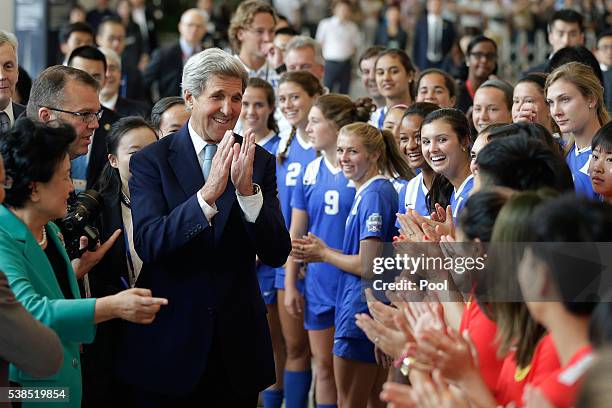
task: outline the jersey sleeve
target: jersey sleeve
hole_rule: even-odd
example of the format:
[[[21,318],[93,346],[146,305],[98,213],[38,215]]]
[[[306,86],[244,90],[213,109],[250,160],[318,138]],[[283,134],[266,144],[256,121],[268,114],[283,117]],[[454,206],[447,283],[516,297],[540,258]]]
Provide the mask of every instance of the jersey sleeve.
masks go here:
[[[360,241],[372,237],[384,240],[385,235],[384,223],[391,221],[384,219],[389,210],[385,210],[385,203],[381,196],[374,191],[364,194],[358,210],[360,223],[359,238]]]
[[[406,191],[408,184],[403,184],[398,194],[398,208],[397,212],[401,214],[405,214],[406,213],[405,200],[406,195]],[[399,229],[400,227],[399,221],[396,218],[395,223],[395,227]]]

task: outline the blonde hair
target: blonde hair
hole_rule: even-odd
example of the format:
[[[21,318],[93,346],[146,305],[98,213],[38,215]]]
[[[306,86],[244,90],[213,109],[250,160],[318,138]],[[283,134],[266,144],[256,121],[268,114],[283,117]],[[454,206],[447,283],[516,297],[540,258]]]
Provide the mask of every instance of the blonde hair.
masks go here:
[[[340,133],[356,136],[360,138],[366,150],[370,154],[380,153],[377,164],[378,170],[389,175],[396,176],[407,180],[413,177],[414,174],[405,161],[402,154],[400,152],[392,132],[385,130],[380,130],[373,126],[363,122],[358,122],[346,125],[340,129]]]
[[[610,119],[604,100],[604,89],[602,84],[593,71],[592,67],[579,62],[570,62],[556,68],[553,72],[548,75],[545,85],[545,93],[547,94],[550,86],[555,82],[559,80],[564,80],[574,85],[584,97],[593,97],[596,101],[596,112],[600,125],[607,123]],[[573,137],[566,146],[566,153],[573,147],[574,142]]]
[[[251,25],[256,14],[265,13],[272,15],[272,16],[276,25],[277,17],[274,9],[270,4],[260,0],[248,0],[241,3],[232,17],[228,31],[229,40],[235,52],[239,52],[241,47],[241,42],[238,38],[238,30],[247,29]]]

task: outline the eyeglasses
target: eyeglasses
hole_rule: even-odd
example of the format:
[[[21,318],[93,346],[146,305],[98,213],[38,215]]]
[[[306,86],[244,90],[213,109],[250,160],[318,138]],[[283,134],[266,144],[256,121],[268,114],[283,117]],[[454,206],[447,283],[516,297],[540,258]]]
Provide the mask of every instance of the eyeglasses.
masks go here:
[[[87,123],[91,123],[95,118],[98,122],[100,120],[103,114],[103,110],[101,109],[96,112],[76,112],[59,109],[46,106],[39,106],[50,110],[65,113],[70,114],[77,117],[81,119],[82,122]]]
[[[12,188],[13,184],[13,180],[11,177],[7,176],[5,176],[5,180],[4,181],[1,185],[4,189],[5,190],[9,190]]]
[[[497,54],[495,53],[486,53],[478,52],[474,52],[470,54],[473,57],[478,60],[484,58],[487,60],[496,60],[497,58]]]

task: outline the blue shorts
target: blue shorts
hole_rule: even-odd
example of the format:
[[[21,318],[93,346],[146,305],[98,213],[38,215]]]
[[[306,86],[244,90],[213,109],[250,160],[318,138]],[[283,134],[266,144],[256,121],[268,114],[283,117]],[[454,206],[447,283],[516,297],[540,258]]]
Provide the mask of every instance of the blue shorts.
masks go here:
[[[284,290],[285,288],[285,269],[284,267],[280,267],[275,270],[277,271],[276,272],[274,282],[274,286],[276,289],[280,289]],[[304,279],[300,278],[297,282],[297,289],[298,289],[300,293],[304,294]]]
[[[334,326],[335,310],[335,306],[331,306],[318,304],[309,303],[307,298],[305,301],[304,322],[304,328],[307,330],[321,330],[330,328]]]
[[[352,360],[375,364],[376,364],[376,361],[374,353],[374,344],[366,339],[350,338],[346,337],[334,338],[333,354],[337,356],[348,360]]]
[[[260,265],[257,269],[257,277],[259,284],[260,290],[264,301],[266,305],[272,305],[277,303],[277,291],[274,285],[276,272],[277,268],[273,268],[266,265]]]

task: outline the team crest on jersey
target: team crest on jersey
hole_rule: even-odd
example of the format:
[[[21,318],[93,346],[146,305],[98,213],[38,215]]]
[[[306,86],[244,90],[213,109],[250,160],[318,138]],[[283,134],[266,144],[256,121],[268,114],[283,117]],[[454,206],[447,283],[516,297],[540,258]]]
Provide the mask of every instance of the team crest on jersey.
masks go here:
[[[370,232],[379,232],[381,231],[382,223],[382,216],[378,213],[372,213],[368,218],[366,222],[367,231]]]

